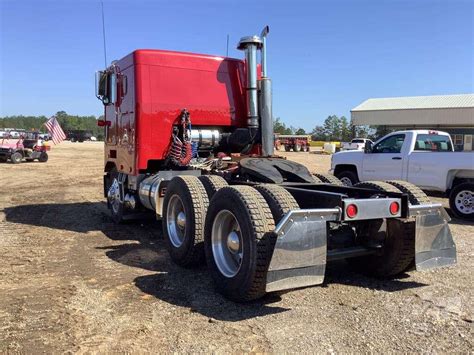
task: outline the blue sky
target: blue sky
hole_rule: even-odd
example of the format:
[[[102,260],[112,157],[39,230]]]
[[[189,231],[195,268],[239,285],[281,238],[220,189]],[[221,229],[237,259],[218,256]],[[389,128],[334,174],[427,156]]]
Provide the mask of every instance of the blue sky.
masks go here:
[[[474,0],[430,1],[426,0],[384,1],[223,1],[105,1],[108,61],[119,58],[138,48],[157,48],[225,55],[226,35],[230,35],[229,56],[241,58],[242,53],[234,48],[241,36],[259,33],[264,24],[271,25],[268,41],[269,71],[274,87],[274,114],[290,125],[311,129],[332,114],[350,116],[350,110],[367,98],[462,93],[473,92],[474,51],[473,47],[474,17]],[[94,72],[104,66],[100,1],[44,1],[0,0],[0,116],[19,114],[30,115],[51,115],[60,110],[79,115],[99,115],[102,111],[101,103],[94,97]]]

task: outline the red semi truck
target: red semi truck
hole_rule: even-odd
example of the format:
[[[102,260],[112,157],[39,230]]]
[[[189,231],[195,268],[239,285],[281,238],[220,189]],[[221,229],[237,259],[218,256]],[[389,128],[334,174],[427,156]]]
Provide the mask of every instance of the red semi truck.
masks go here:
[[[185,267],[193,267],[205,259],[218,291],[234,301],[245,301],[255,299],[268,292],[323,283],[327,262],[346,258],[356,270],[377,276],[390,277],[406,271],[413,266],[420,270],[456,263],[456,250],[447,223],[449,219],[441,205],[429,203],[410,204],[410,195],[420,193],[412,186],[406,185],[402,193],[392,182],[366,182],[354,187],[343,186],[336,178],[322,174],[312,175],[305,166],[274,155],[271,84],[267,75],[266,42],[268,31],[267,26],[260,35],[241,38],[237,48],[245,52],[245,60],[217,56],[158,50],[137,50],[96,74],[96,95],[105,105],[105,118],[98,123],[105,127],[104,192],[113,220],[120,222],[147,210],[153,211],[162,222],[164,240],[173,261]],[[257,52],[262,60],[257,63]]]

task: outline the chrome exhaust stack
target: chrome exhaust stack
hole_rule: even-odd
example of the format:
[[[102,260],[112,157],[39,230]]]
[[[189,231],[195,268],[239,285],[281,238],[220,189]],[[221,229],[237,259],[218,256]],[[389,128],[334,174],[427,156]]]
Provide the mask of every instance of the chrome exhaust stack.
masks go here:
[[[274,140],[272,110],[272,100],[271,81],[267,76],[266,51],[266,38],[269,32],[269,27],[265,26],[261,33],[260,37],[256,36],[243,37],[239,43],[237,49],[245,51],[247,81],[246,86],[246,93],[248,125],[249,129],[259,129],[260,137],[257,141],[260,141],[262,145],[262,156],[272,156],[274,152]],[[257,50],[261,50],[261,79],[257,80]]]
[[[265,26],[261,33],[260,37],[262,41],[261,52],[261,78],[259,82],[260,93],[259,102],[261,129],[262,155],[265,156],[273,156],[274,152],[274,132],[273,127],[272,104],[272,92],[271,81],[267,75],[266,52],[266,38],[269,32],[269,27]]]
[[[250,36],[248,37],[243,37],[239,42],[237,49],[246,51],[245,52],[247,81],[246,82],[246,93],[248,125],[249,128],[258,128],[259,126],[258,118],[257,83],[257,50],[262,48],[262,40],[257,36]]]

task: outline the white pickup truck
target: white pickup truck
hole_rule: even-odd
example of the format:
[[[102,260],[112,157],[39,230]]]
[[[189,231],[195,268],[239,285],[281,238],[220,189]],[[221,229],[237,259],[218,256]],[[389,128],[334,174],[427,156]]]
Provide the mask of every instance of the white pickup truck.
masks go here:
[[[363,151],[343,151],[333,155],[331,163],[331,172],[346,185],[353,185],[361,181],[384,180],[404,180],[412,183],[425,190],[445,192],[449,198],[450,208],[457,217],[474,220],[474,152],[454,152],[450,135],[446,132],[422,130],[410,130],[390,133],[373,144],[369,142]]]
[[[342,150],[364,150],[367,141],[373,142],[366,138],[355,138],[349,143],[343,143],[342,148]]]

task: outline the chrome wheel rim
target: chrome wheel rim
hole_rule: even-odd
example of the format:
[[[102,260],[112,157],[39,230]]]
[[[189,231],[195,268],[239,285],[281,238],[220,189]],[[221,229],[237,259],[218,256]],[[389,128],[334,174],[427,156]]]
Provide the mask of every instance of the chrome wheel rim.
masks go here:
[[[343,184],[345,186],[351,186],[353,185],[351,179],[347,177],[343,177],[341,178],[340,179],[340,180]]]
[[[215,217],[212,227],[212,235],[211,239],[212,243],[212,251],[215,263],[221,274],[228,278],[234,277],[239,271],[242,265],[243,251],[243,246],[240,226],[234,214],[228,210],[222,210]]]
[[[118,214],[119,213],[120,205],[120,194],[118,181],[115,177],[113,181],[113,182],[109,189],[108,194],[108,200],[114,214]]]
[[[470,214],[474,213],[474,201],[473,192],[468,190],[462,190],[456,195],[455,200],[455,205],[457,210],[464,214]]]
[[[169,238],[171,243],[174,247],[179,248],[183,243],[185,238],[186,228],[186,216],[183,204],[181,198],[177,195],[172,195],[168,203],[167,214],[167,229]]]

